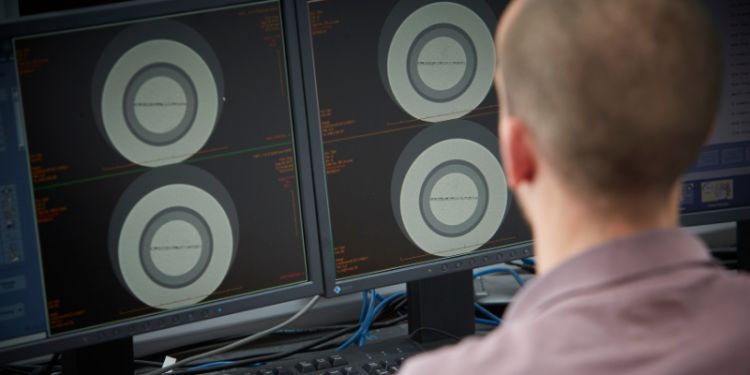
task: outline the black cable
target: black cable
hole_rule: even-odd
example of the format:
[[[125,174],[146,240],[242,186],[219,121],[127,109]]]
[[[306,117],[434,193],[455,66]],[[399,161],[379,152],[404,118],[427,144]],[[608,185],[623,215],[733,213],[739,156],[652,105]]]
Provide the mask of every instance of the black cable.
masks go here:
[[[242,335],[232,336],[232,337],[217,339],[201,343],[197,345],[193,344],[171,349],[169,351],[171,357],[184,357],[192,355],[197,352],[204,352],[211,349],[225,345],[227,342],[231,342]],[[302,328],[282,329],[272,335],[282,336],[312,334],[324,333],[338,330],[350,327],[352,324],[340,324],[306,328]],[[147,361],[145,360],[140,363],[136,360],[136,364],[161,366],[161,362],[155,361]],[[261,354],[255,354],[255,356],[275,354],[273,353],[263,353]],[[393,302],[400,301],[398,299]],[[378,325],[375,322],[374,326]]]
[[[54,367],[56,366],[59,361],[61,356],[60,353],[55,353],[57,354],[54,354],[51,360],[45,365],[29,373],[31,375],[49,375]]]
[[[315,327],[305,328],[300,328],[284,329],[274,333],[274,335],[292,335],[303,334],[318,333],[329,332],[339,330],[347,327],[350,325],[345,325],[335,325]]]
[[[243,337],[240,335],[227,338],[217,339],[198,345],[190,345],[183,347],[170,350],[172,357],[186,357],[192,355],[197,352],[204,352],[211,349],[225,345],[228,342],[234,341],[238,337]],[[332,325],[326,326],[294,329],[283,329],[272,334],[282,336],[312,334],[323,333],[350,327],[352,325]],[[162,365],[159,361],[135,360],[136,364],[155,366],[159,367]],[[275,354],[275,352],[262,352],[251,355],[254,357],[265,356]],[[207,361],[203,362],[196,362],[197,366],[203,363],[208,363],[213,361]],[[238,359],[248,358],[251,356],[245,356]]]
[[[321,350],[320,346],[336,338],[352,331],[359,327],[359,324],[353,324],[340,330],[297,348],[260,358],[258,356],[254,356],[254,358],[241,358],[237,361],[238,359],[226,359],[236,361],[234,364],[235,366],[249,363],[262,362],[277,360],[296,354],[307,351],[314,351]],[[401,316],[387,321],[375,323],[371,326],[374,328],[380,328],[390,326],[406,319],[406,316]],[[246,363],[241,363],[245,361],[249,361]]]
[[[162,366],[162,363],[157,361],[139,360],[134,360],[134,364],[141,365],[153,366],[160,367]]]
[[[204,352],[224,345],[228,342],[234,341],[243,335],[238,335],[204,342],[197,345],[194,344],[176,348],[170,349],[170,356],[175,357],[186,357],[200,352]],[[342,324],[340,325],[334,325],[304,328],[281,329],[273,334],[275,336],[288,336],[293,335],[316,334],[338,330],[351,326]],[[138,360],[135,364],[161,366],[161,363],[157,361],[142,360],[140,364]],[[256,356],[274,354],[272,353],[255,353]]]
[[[375,328],[377,329],[391,326],[401,322],[407,318],[409,316],[405,315],[401,315],[397,317],[386,321],[373,323],[371,328]]]
[[[428,327],[420,327],[414,331],[409,334],[409,339],[414,339],[414,335],[415,336],[422,331],[429,331],[437,333],[443,335],[456,341],[461,341],[461,338],[448,332],[436,328]]]
[[[198,353],[200,353],[224,346],[229,342],[233,342],[242,337],[246,337],[243,335],[238,335],[234,336],[229,336],[224,338],[211,340],[197,344],[192,344],[169,349],[170,356],[175,358],[188,357]],[[162,367],[162,363],[158,359],[151,361],[159,363],[158,367]],[[147,362],[149,358],[156,358],[153,356],[145,358]],[[262,353],[262,355],[269,354],[271,353]]]
[[[401,315],[393,319],[379,323],[375,323],[371,326],[371,330],[376,329],[382,328],[394,325],[402,322],[409,317],[405,315]],[[336,349],[346,340],[337,340],[339,341],[334,341],[327,344],[316,347],[311,351],[322,351]]]
[[[8,373],[30,375],[47,375],[51,373],[51,372],[58,363],[60,358],[60,354],[58,353],[53,355],[53,357],[47,363],[35,365],[6,365],[0,366],[0,370],[2,370],[2,373]]]
[[[0,370],[4,371],[3,372],[3,373],[12,374],[20,374],[27,375],[31,373],[29,372],[34,370],[23,370],[19,367],[17,366],[5,365],[0,367]]]
[[[219,365],[208,368],[197,369],[175,370],[171,373],[175,375],[184,374],[201,374],[201,373],[218,371],[230,369],[256,363],[261,363],[279,360],[299,353],[314,350],[323,350],[318,347],[338,337],[356,330],[360,324],[353,324],[329,334],[314,341],[289,350],[277,353],[264,355],[255,355],[250,357],[228,358],[220,359],[223,361],[232,361],[232,363],[224,365]],[[401,316],[384,322],[373,323],[373,327],[380,328],[392,325],[400,322],[406,319],[406,316]],[[196,363],[195,366],[200,366],[200,363]]]
[[[197,369],[174,369],[171,373],[176,375],[179,374],[194,374],[217,371],[234,368],[249,364],[273,361],[306,351],[325,349],[316,348],[342,335],[355,330],[360,326],[360,322],[355,324],[338,326],[340,328],[332,333],[312,342],[305,344],[293,349],[276,353],[265,353],[233,358],[223,358],[219,361],[231,361],[232,363],[205,368]],[[380,328],[389,326],[405,320],[407,316],[399,311],[395,311],[399,316],[393,319],[382,322],[373,322],[372,328]],[[315,334],[315,330],[324,332],[337,327],[333,325],[300,330]],[[399,309],[406,301],[406,296],[394,300],[391,305],[397,304]],[[160,367],[161,363],[154,361],[140,361],[141,364],[150,365]],[[189,367],[194,367],[213,362],[217,362],[220,360],[212,361],[192,363]],[[382,315],[386,311],[382,311],[378,316]],[[280,334],[290,334],[286,332],[280,332]]]
[[[524,271],[528,272],[532,274],[536,274],[536,270],[535,266],[526,265],[526,264],[517,263],[510,261],[511,262],[506,262],[507,265],[510,265],[518,268]]]
[[[401,298],[394,301],[392,309],[397,312],[397,313],[402,311],[400,310],[405,307],[409,299],[405,296]]]
[[[204,373],[208,371],[217,371],[240,367],[245,365],[272,361],[284,358],[315,347],[335,338],[355,330],[360,325],[356,324],[332,333],[310,343],[304,344],[299,347],[282,352],[264,355],[247,357],[243,359],[234,359],[230,358],[222,359],[222,361],[233,361],[230,364],[214,366],[209,368],[205,368],[192,370],[175,370],[170,374],[197,374]],[[196,363],[195,366],[200,366],[200,363]]]

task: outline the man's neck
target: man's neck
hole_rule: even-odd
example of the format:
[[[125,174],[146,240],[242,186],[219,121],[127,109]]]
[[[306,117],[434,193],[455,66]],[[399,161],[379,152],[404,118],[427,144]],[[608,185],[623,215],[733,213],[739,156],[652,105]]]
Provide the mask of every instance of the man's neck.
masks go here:
[[[594,209],[585,202],[579,202],[580,196],[565,196],[552,197],[536,208],[536,220],[532,220],[532,226],[538,275],[543,275],[566,261],[598,245],[620,238],[651,230],[677,228],[678,222],[676,194],[672,194],[676,196],[661,204],[645,207],[650,212],[635,216],[627,216],[615,209],[606,210]]]

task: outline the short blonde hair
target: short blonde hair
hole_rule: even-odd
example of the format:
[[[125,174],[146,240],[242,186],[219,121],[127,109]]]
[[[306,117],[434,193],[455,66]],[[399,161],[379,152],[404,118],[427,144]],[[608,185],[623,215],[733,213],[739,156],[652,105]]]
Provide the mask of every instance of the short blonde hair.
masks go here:
[[[523,3],[500,41],[499,61],[509,113],[525,120],[538,140],[547,160],[565,177],[567,185],[584,193],[607,198],[627,196],[667,194],[696,157],[710,133],[718,106],[721,83],[721,47],[711,20],[702,5],[692,0],[529,0]]]

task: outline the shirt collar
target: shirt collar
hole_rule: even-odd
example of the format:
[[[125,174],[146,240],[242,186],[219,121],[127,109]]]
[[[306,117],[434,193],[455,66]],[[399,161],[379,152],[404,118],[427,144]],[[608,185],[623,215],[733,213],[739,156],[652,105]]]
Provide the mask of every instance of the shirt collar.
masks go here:
[[[563,263],[543,276],[528,283],[518,294],[510,306],[505,318],[511,320],[517,316],[522,316],[541,308],[558,296],[584,288],[597,286],[646,272],[689,263],[709,262],[711,258],[704,244],[694,236],[680,229],[649,231],[614,240],[595,246]]]

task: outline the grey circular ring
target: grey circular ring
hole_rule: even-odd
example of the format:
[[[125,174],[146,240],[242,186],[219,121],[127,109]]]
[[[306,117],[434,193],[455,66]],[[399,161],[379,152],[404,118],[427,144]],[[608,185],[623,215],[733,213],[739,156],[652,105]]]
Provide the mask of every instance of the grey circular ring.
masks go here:
[[[213,239],[208,225],[202,217],[195,211],[185,207],[171,207],[160,212],[151,219],[147,225],[140,242],[140,252],[142,265],[146,273],[152,280],[158,284],[168,288],[180,288],[189,285],[199,278],[206,270],[210,261],[213,250]],[[151,255],[151,243],[157,231],[165,224],[175,220],[181,220],[187,222],[197,230],[201,238],[202,250],[199,258],[195,265],[187,272],[178,276],[169,275],[161,271],[155,264]]]
[[[467,162],[460,160],[452,160],[441,164],[434,168],[428,175],[421,189],[420,196],[420,208],[421,214],[427,224],[431,229],[440,234],[449,237],[457,237],[466,234],[475,228],[481,221],[487,209],[489,197],[489,190],[485,179],[475,166]],[[474,183],[478,191],[477,198],[477,205],[471,216],[463,222],[455,225],[449,225],[444,223],[437,218],[430,206],[431,194],[432,191],[439,180],[450,173],[459,173],[471,179]]]
[[[477,56],[475,47],[466,32],[455,26],[450,24],[436,24],[426,29],[419,34],[409,49],[407,61],[407,73],[410,81],[416,92],[426,99],[436,102],[447,102],[455,99],[461,95],[470,87],[475,75],[477,67]],[[460,80],[452,87],[445,90],[437,90],[432,88],[423,81],[418,71],[419,64],[418,59],[420,53],[426,44],[439,37],[446,37],[451,39],[458,43],[464,50],[466,57],[466,68]]]
[[[136,137],[146,143],[156,146],[169,144],[181,138],[190,128],[194,121],[198,106],[196,89],[187,74],[177,66],[166,63],[157,63],[146,66],[136,73],[132,79],[128,82],[123,101],[124,116],[127,125]],[[135,113],[135,96],[141,86],[150,79],[156,77],[167,77],[179,84],[186,96],[186,109],[185,114],[178,125],[173,129],[165,133],[156,133],[149,130],[140,122]]]

